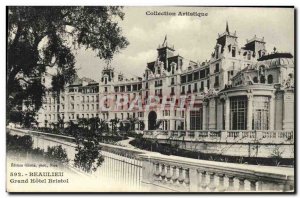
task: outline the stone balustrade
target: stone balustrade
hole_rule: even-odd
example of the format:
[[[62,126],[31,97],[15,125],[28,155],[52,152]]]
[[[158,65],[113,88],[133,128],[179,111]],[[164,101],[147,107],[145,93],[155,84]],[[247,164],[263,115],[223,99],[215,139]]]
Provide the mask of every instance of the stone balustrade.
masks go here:
[[[172,139],[176,140],[177,139],[191,141],[223,142],[230,143],[261,143],[266,144],[270,143],[275,144],[294,144],[294,131],[272,130],[274,131],[262,130],[230,130],[226,131],[222,130],[172,130],[168,131],[159,130],[155,131],[144,131],[144,138],[167,139]]]
[[[251,191],[266,192],[270,191],[287,192],[294,190],[294,169],[285,167],[274,167],[253,165],[229,163],[193,159],[175,156],[169,156],[147,151],[106,144],[101,144],[104,157],[104,163],[96,174],[102,179],[107,178],[111,185],[124,186],[124,189],[135,191],[152,192],[166,191],[175,192],[216,192]],[[53,146],[59,144],[67,148],[68,155],[73,152],[74,147],[73,138],[65,136],[38,132],[18,129],[13,129],[12,132],[16,134],[28,134],[34,137],[35,142],[44,148],[49,145]],[[215,131],[165,131],[157,133],[162,136],[167,136],[174,132],[177,132],[180,137],[182,133],[186,138],[193,132],[195,136],[200,134],[206,138],[222,138],[223,133]],[[264,138],[287,138],[293,135],[285,132],[278,132],[270,133],[261,131],[259,135]],[[258,137],[251,131],[244,132],[234,131],[229,131],[225,134],[231,137],[228,138],[238,138],[243,135],[249,138]],[[145,131],[144,136],[152,136],[158,132],[150,131]]]
[[[151,192],[154,188],[161,191],[207,192],[240,191],[292,191],[294,182],[293,169],[287,168],[274,167],[272,168],[265,166],[247,165],[227,163],[192,159],[174,156],[167,156],[159,154],[143,154],[141,157],[143,161],[143,183],[148,187]]]

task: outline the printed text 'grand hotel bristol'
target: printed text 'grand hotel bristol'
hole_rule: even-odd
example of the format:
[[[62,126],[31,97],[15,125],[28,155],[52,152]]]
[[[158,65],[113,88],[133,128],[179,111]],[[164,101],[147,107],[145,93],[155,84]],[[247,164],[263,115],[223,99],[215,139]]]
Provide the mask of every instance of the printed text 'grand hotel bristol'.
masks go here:
[[[144,75],[140,77],[129,77],[120,72],[116,72],[112,66],[106,66],[103,70],[97,81],[86,78],[76,78],[73,83],[66,86],[65,91],[56,99],[50,91],[46,94],[43,105],[38,114],[39,127],[47,127],[60,123],[66,124],[71,121],[75,122],[80,118],[88,118],[97,117],[108,121],[117,118],[125,124],[131,119],[136,119],[135,130],[272,130],[293,130],[294,126],[294,62],[292,54],[287,52],[279,52],[276,48],[271,52],[266,51],[264,38],[253,37],[242,46],[238,46],[238,35],[234,32],[230,32],[227,25],[224,33],[218,35],[216,44],[213,50],[209,61],[201,62],[188,61],[178,54],[172,46],[167,43],[167,38],[157,49],[157,59],[147,63]],[[43,81],[45,85],[50,84],[50,77],[44,76]]]

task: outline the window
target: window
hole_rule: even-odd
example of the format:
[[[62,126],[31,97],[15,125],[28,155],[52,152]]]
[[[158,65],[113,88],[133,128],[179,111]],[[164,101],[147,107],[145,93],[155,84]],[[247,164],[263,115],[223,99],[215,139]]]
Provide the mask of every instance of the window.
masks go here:
[[[185,94],[185,86],[182,86],[182,89],[181,94]]]
[[[203,113],[202,112],[202,108],[201,108],[197,111],[191,111],[190,114],[190,129],[193,130],[202,130],[202,117]]]
[[[171,85],[172,85],[176,84],[173,82],[175,82],[173,77],[172,79],[171,77]]]
[[[268,75],[267,80],[268,84],[272,84],[273,82],[273,76],[272,75]]]
[[[219,85],[219,76],[215,76],[215,82],[214,87],[218,87]]]
[[[186,83],[186,76],[181,76],[181,83]]]
[[[253,80],[254,83],[258,83],[258,78],[256,77],[254,77]]]
[[[197,91],[198,87],[197,89],[197,83],[194,83],[194,91],[192,92],[197,92],[198,90]]]
[[[260,79],[260,83],[265,83],[265,76],[261,76]]]
[[[171,95],[175,95],[174,87],[171,87]]]
[[[127,85],[127,91],[131,91],[131,85]]]
[[[236,48],[234,46],[232,49],[232,57],[236,57]]]
[[[203,91],[204,89],[204,82],[202,80],[201,83],[200,91]]]
[[[215,67],[215,73],[218,72],[219,72],[219,63],[217,63]]]
[[[248,53],[247,58],[249,60],[251,60],[251,55],[252,54]]]
[[[188,85],[188,92],[186,93],[191,93],[191,85]]]
[[[253,102],[253,119],[252,126],[253,130],[268,130],[269,116],[269,98],[266,96],[255,96]]]
[[[192,74],[188,74],[188,82],[191,82],[193,79],[193,75]]]
[[[201,70],[200,73],[200,79],[203,78],[205,78],[205,70]]]
[[[230,129],[233,130],[246,130],[247,128],[247,98],[246,96],[242,96],[240,97],[231,97],[230,100],[230,124],[231,122]]]
[[[160,67],[157,67],[157,73],[160,74],[161,72]]]
[[[199,78],[199,72],[195,72],[194,75],[194,80],[198,80]]]
[[[107,87],[104,87],[104,92],[107,92],[108,88],[107,90]]]

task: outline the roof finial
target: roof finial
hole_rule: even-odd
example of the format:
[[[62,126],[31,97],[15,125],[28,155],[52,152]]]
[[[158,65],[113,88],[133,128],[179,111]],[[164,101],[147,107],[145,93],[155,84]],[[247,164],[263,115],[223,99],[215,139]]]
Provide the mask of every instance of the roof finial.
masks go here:
[[[164,41],[162,45],[163,47],[164,45],[167,41],[167,35],[166,33]]]
[[[228,21],[226,21],[226,32],[229,33],[229,30]]]

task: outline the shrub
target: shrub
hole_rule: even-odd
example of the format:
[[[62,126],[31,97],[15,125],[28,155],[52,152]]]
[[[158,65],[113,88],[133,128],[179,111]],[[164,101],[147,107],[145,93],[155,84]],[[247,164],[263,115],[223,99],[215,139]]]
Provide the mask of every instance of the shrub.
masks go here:
[[[20,152],[27,152],[32,150],[33,142],[32,137],[28,135],[20,136],[16,135],[12,135],[8,133],[7,132],[6,140],[7,150],[11,151]]]
[[[47,151],[45,154],[46,158],[52,161],[57,162],[58,162],[64,165],[68,164],[69,160],[65,149],[64,150],[60,144],[59,146],[55,146],[51,147],[48,146]]]

